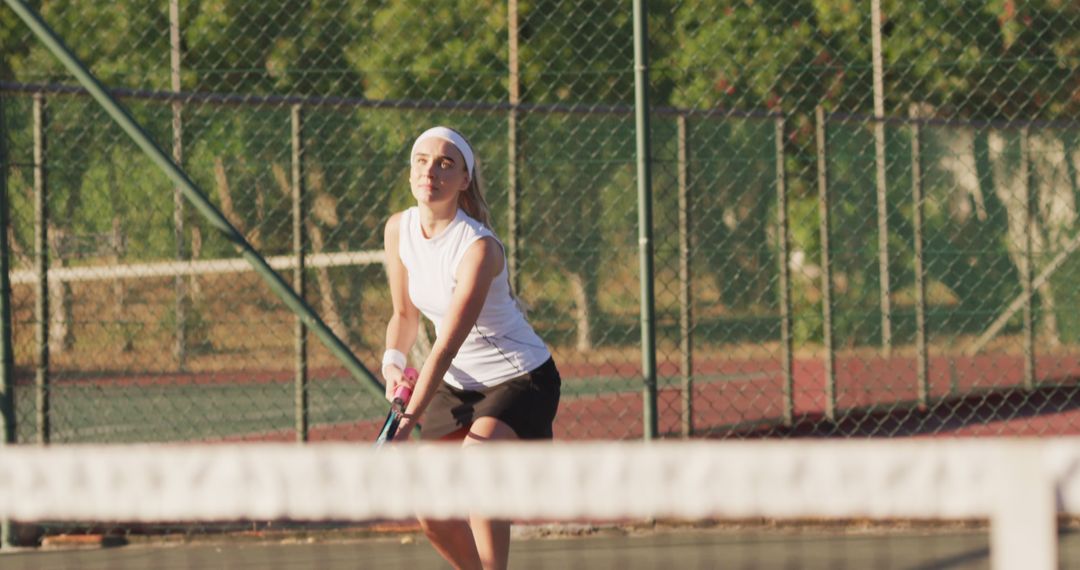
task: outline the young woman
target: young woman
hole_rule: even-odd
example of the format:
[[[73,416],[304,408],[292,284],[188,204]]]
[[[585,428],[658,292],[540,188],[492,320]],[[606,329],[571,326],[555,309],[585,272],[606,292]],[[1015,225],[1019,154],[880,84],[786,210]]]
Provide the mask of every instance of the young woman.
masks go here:
[[[497,441],[550,439],[562,382],[548,348],[529,325],[510,287],[504,249],[490,227],[488,208],[481,191],[476,162],[471,146],[457,131],[437,126],[419,135],[411,150],[410,183],[416,206],[390,216],[384,234],[386,266],[394,309],[386,331],[386,349],[382,368],[388,399],[402,379],[407,354],[417,336],[421,313],[433,322],[437,334],[429,356],[422,366],[396,439],[406,439],[416,426],[421,424],[421,439],[459,441],[463,447]],[[510,522],[475,518],[468,520],[421,520],[421,525],[432,544],[455,568],[506,568],[509,556]]]

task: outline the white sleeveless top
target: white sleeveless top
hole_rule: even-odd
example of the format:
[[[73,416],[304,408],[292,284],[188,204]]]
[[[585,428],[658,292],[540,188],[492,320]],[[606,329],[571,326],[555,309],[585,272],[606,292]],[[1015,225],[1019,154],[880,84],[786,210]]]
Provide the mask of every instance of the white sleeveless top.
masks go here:
[[[463,390],[494,386],[533,370],[551,358],[549,350],[529,324],[511,295],[508,278],[508,270],[505,261],[502,271],[494,278],[478,318],[453,360],[444,380],[448,384]],[[412,207],[402,213],[400,221],[399,255],[408,273],[408,288],[411,301],[434,325],[438,336],[457,283],[456,276],[457,267],[469,247],[482,237],[498,238],[491,231],[459,209],[455,218],[448,227],[430,239],[424,237],[420,225],[420,216],[417,207]]]

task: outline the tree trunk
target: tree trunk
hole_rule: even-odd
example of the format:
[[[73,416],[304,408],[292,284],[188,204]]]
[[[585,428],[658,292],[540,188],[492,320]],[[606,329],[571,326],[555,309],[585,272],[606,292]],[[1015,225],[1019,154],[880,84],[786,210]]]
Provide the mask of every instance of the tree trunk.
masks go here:
[[[70,284],[56,280],[49,280],[49,347],[51,352],[59,354],[68,350],[74,345],[74,332],[72,328],[72,300]],[[48,233],[54,254],[51,266],[56,267],[64,267],[66,263],[63,254],[64,248],[62,243],[67,235],[67,231],[51,225]]]
[[[1041,321],[1042,329],[1040,335],[1047,345],[1055,348],[1061,345],[1061,337],[1056,316],[1056,306],[1055,297],[1049,280],[1037,288],[1041,304]]]
[[[122,323],[126,320],[128,288],[125,279],[114,279],[112,283],[114,314],[114,322]],[[118,265],[123,262],[126,247],[121,218],[120,216],[114,216],[112,223],[112,254],[110,258],[113,265]],[[121,352],[131,352],[134,348],[134,334],[122,334]],[[126,331],[126,326],[122,325],[121,329]]]
[[[320,302],[322,318],[338,338],[347,343],[351,340],[349,336],[349,328],[339,308],[340,305],[327,267],[317,267],[316,272],[317,281],[320,292]],[[313,254],[317,254],[323,251],[325,242],[321,228],[314,222],[309,220],[306,225]]]
[[[248,232],[242,218],[237,212],[231,195],[231,191],[223,161],[219,155],[214,158],[214,167],[216,186],[222,212],[229,221],[246,240],[257,250],[262,246],[258,228]]]
[[[576,336],[576,350],[583,352],[590,351],[593,347],[593,335],[592,326],[593,316],[592,297],[589,293],[590,286],[588,282],[591,278],[586,276],[579,272],[567,271],[567,275],[571,286],[574,303],[574,313]]]
[[[348,344],[351,340],[347,323],[340,309],[340,304],[330,276],[329,268],[319,266],[316,270],[317,284],[319,288],[320,312],[324,321],[339,339]],[[325,238],[320,225],[311,217],[305,215],[305,225],[311,250],[315,254],[321,253],[325,247]],[[310,171],[311,199],[306,203],[317,205],[325,205],[329,196],[325,196],[323,178],[316,166]],[[274,163],[271,167],[275,179],[279,187],[286,196],[292,196],[291,184],[285,170],[280,164]],[[329,218],[325,215],[317,216],[321,221]],[[335,216],[331,221],[337,221]]]
[[[1033,136],[1029,140],[1030,180],[1023,180],[1021,170],[1008,168],[1009,162],[1004,159],[1009,145],[1001,135],[992,135],[991,148],[995,156],[994,162],[996,190],[1008,214],[1009,242],[1018,246],[1010,248],[1010,255],[1015,266],[1024,274],[1029,270],[1033,276],[1039,274],[1043,264],[1039,261],[1049,259],[1048,252],[1055,250],[1065,241],[1078,218],[1071,183],[1061,181],[1060,170],[1068,171],[1063,149],[1056,145],[1059,141]],[[1040,314],[1041,338],[1050,346],[1059,346],[1061,342],[1056,313],[1055,296],[1049,281],[1037,289],[1042,310]],[[1030,269],[1023,245],[1030,234],[1032,257]],[[1030,190],[1035,210],[1029,221],[1028,194]]]

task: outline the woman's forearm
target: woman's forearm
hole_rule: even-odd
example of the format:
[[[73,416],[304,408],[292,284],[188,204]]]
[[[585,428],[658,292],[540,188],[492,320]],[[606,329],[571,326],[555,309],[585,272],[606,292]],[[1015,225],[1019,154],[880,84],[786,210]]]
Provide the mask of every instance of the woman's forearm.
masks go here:
[[[407,354],[411,349],[417,338],[419,324],[419,320],[415,318],[411,318],[405,314],[398,313],[391,316],[387,325],[385,341],[387,349],[395,349]]]
[[[417,417],[421,416],[434,396],[438,384],[446,374],[461,343],[457,341],[456,346],[449,346],[445,338],[439,338],[435,342],[427,359],[420,370],[420,374],[407,410],[408,414]]]

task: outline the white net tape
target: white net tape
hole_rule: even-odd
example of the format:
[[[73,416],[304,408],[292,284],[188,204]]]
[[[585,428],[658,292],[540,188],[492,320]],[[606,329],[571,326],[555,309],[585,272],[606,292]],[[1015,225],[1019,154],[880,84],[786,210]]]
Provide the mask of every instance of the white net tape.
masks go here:
[[[1000,497],[1003,474],[1020,463],[1035,462],[1032,478],[1057,489],[1058,510],[1080,513],[1080,440],[1021,441],[936,441],[723,443],[704,442],[543,444],[479,446],[466,450],[444,445],[401,445],[377,450],[346,444],[291,445],[287,444],[8,447],[0,451],[0,516],[26,520],[122,520],[126,521],[254,519],[349,520],[459,515],[469,512],[501,517],[558,519],[569,518],[845,517],[958,518],[988,517]]]
[[[421,516],[445,518],[475,514],[520,520],[596,520],[662,518],[693,519],[839,517],[843,518],[992,519],[996,566],[1013,541],[1027,568],[1044,567],[1030,553],[1047,548],[1046,564],[1054,564],[1055,513],[1080,514],[1080,439],[962,440],[599,443],[505,444],[462,448],[446,445],[395,445],[380,449],[344,444],[291,445],[287,444],[6,447],[0,450],[0,517],[20,520],[167,521],[192,520],[364,520]]]

